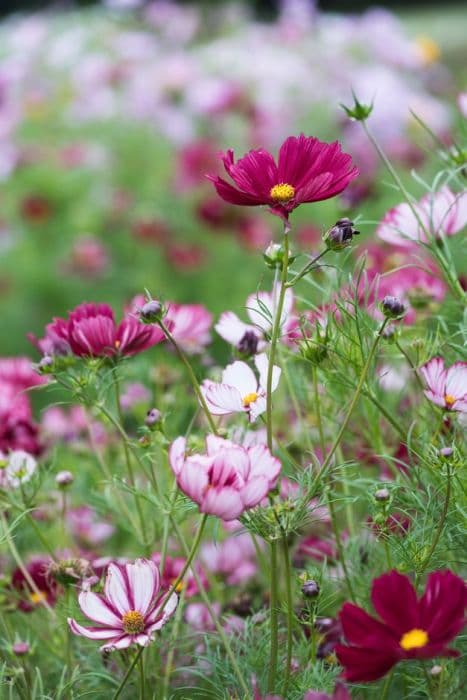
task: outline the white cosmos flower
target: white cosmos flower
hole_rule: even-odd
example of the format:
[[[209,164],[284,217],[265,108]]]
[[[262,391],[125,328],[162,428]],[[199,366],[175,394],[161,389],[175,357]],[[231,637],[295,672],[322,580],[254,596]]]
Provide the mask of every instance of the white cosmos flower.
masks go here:
[[[8,462],[5,471],[6,480],[8,484],[13,487],[17,487],[29,481],[36,470],[37,466],[37,462],[33,456],[22,450],[17,450],[11,452],[8,456]]]

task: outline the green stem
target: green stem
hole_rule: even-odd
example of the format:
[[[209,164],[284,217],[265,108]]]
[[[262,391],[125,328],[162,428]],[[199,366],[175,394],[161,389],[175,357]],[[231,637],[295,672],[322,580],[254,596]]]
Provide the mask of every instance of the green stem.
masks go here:
[[[119,686],[117,690],[113,696],[112,700],[117,700],[120,696],[133,671],[141,656],[144,650],[144,647],[140,647],[135,656]]]
[[[139,692],[140,696],[140,700],[144,700],[145,696],[145,687],[144,664],[144,649],[143,647],[143,652],[139,657],[139,665],[140,685]]]
[[[287,538],[284,534],[281,540],[284,563],[284,571],[286,587],[287,619],[287,643],[286,664],[284,682],[282,693],[286,699],[288,690],[290,678],[293,642],[293,625],[294,619],[292,585],[292,576],[288,543]]]
[[[169,688],[170,679],[172,672],[173,661],[175,652],[175,644],[178,637],[183,617],[182,614],[183,613],[184,591],[182,591],[175,616],[172,632],[169,644],[169,649],[165,664],[165,671],[162,690],[162,700],[166,700]]]
[[[40,531],[38,526],[31,514],[28,510],[25,510],[26,519],[34,531],[36,536],[45,550],[50,556],[55,563],[57,558],[52,548],[49,543],[44,536]],[[24,504],[26,508],[27,508],[27,504]]]
[[[357,386],[354,394],[338,433],[332,446],[310,488],[310,492],[314,493],[315,488],[328,469],[332,459],[338,447],[352,415],[353,411],[362,391],[365,382],[379,342],[385,327],[388,322],[387,317],[382,323],[371,346]]]
[[[391,683],[393,675],[393,671],[392,669],[386,680],[382,690],[382,694],[380,700],[387,700]]]
[[[282,266],[281,285],[278,298],[277,307],[274,311],[274,315],[269,357],[266,390],[266,400],[267,404],[266,411],[267,443],[270,451],[273,447],[272,422],[272,383],[274,364],[276,349],[281,330],[281,319],[284,303],[288,270],[289,252],[289,244],[288,233],[284,234],[284,253]],[[275,292],[273,288],[273,299]]]
[[[448,463],[447,468],[447,473],[446,478],[447,482],[446,489],[446,494],[438,528],[429,551],[422,565],[417,578],[419,578],[428,567],[431,558],[436,549],[445,526],[446,519],[448,512],[451,494],[451,473],[450,466]]]
[[[313,267],[317,261],[321,259],[329,250],[329,248],[326,248],[312,260],[305,265],[300,272],[295,275],[290,281],[285,283],[286,288],[292,287],[303,277],[307,274],[312,271]]]
[[[216,435],[218,435],[218,431],[208,407],[198,381],[190,364],[185,354],[176,341],[165,324],[161,319],[158,323],[168,339],[173,346],[179,358],[182,362],[186,369],[195,393],[202,407],[205,414],[211,430]]]
[[[383,541],[386,557],[388,568],[391,571],[393,567],[391,555],[388,539],[388,534],[384,532],[383,537]]]
[[[218,614],[213,608],[208,595],[196,569],[192,568],[192,573],[198,588],[199,594],[207,608],[213,623],[225,649],[227,655],[232,665],[232,668],[247,699],[251,696],[251,692],[243,677],[235,656],[233,652],[226,634],[219,621]],[[175,519],[172,518],[172,525],[176,533],[178,539],[187,557],[189,556],[189,549],[184,537]]]
[[[345,579],[349,594],[353,602],[356,602],[355,592],[354,592],[350,577],[344,552],[336,513],[333,500],[332,499],[332,495],[328,490],[327,499],[327,503],[331,519],[331,523],[337,550],[338,558],[342,566]]]
[[[277,554],[277,542],[273,540],[270,544],[270,633],[271,637],[270,648],[270,656],[268,678],[268,684],[267,688],[269,693],[273,692],[275,685],[278,657],[278,577]]]

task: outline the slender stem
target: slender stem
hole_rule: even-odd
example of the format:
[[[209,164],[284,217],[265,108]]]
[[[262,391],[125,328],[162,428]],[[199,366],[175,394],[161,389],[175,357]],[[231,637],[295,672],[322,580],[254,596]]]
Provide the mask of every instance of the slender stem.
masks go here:
[[[54,562],[58,560],[51,546],[39,529],[31,514],[28,510],[22,511],[25,515],[27,520],[41,544],[50,556]],[[29,507],[24,503],[25,508]]]
[[[247,699],[251,696],[251,692],[243,677],[243,676],[231,647],[227,636],[219,621],[218,613],[213,608],[208,595],[201,580],[196,568],[192,568],[192,574],[196,582],[199,594],[207,608],[213,623],[225,649],[227,655],[232,665],[232,668]],[[189,557],[189,549],[184,537],[175,519],[172,518],[172,525],[174,529],[186,556]]]
[[[413,371],[418,384],[424,391],[425,386],[414,363],[407,352],[400,344],[397,340],[395,344],[401,353],[406,360],[410,367]]]
[[[173,346],[179,358],[185,366],[195,393],[202,407],[205,414],[211,430],[216,436],[218,431],[208,407],[198,381],[190,364],[185,354],[176,341],[163,321],[161,319],[158,323],[168,339]]]
[[[266,400],[267,404],[266,411],[267,439],[268,448],[272,450],[273,446],[272,423],[272,384],[274,364],[276,349],[281,330],[281,319],[284,303],[288,270],[289,252],[289,244],[288,233],[284,234],[284,253],[282,267],[281,284],[278,298],[277,307],[274,311],[273,325],[269,356],[266,390]],[[274,298],[275,290],[273,290],[273,300]]]
[[[270,656],[268,678],[268,684],[267,688],[269,693],[273,692],[275,685],[278,657],[278,577],[277,554],[277,542],[273,540],[270,544],[270,633],[271,637],[270,646]]]
[[[332,495],[328,490],[327,499],[327,503],[331,519],[331,523],[337,550],[338,558],[342,566],[343,571],[347,587],[351,598],[354,603],[356,602],[355,592],[354,592],[350,577],[344,552],[336,513],[333,500],[332,499]]]
[[[388,537],[387,533],[383,533],[383,541],[386,557],[388,568],[390,570],[392,570],[393,566],[392,561],[391,554],[389,546]]]
[[[181,593],[179,602],[175,616],[172,632],[169,644],[169,648],[165,664],[165,671],[162,689],[162,700],[166,699],[169,689],[170,679],[172,672],[173,662],[175,651],[175,644],[178,637],[182,621],[184,590]]]
[[[292,576],[288,543],[287,538],[284,534],[281,540],[284,563],[284,569],[286,589],[287,617],[287,644],[286,663],[284,683],[282,691],[283,695],[286,699],[290,678],[293,642],[293,627],[294,619],[292,585]]]
[[[145,696],[145,687],[144,664],[144,647],[143,649],[143,653],[140,654],[139,659],[139,667],[140,685],[139,692],[140,696],[140,700],[144,700]]]
[[[393,670],[391,670],[391,671],[387,677],[384,685],[382,690],[382,694],[380,700],[387,700],[391,683],[393,675]]]
[[[201,540],[208,516],[207,514],[203,514],[196,534],[192,545],[184,565],[181,571],[171,586],[162,604],[158,609],[158,613],[160,614],[164,608],[173,593],[176,592],[186,573],[190,567],[195,556]]]
[[[113,696],[112,700],[117,700],[120,696],[135,667],[139,660],[144,650],[144,647],[140,647],[135,656],[119,686],[116,692]]]
[[[440,519],[438,528],[429,551],[422,564],[418,577],[426,570],[433,554],[437,546],[445,526],[446,519],[448,512],[451,494],[451,474],[450,465],[447,463],[447,472],[446,479],[447,483],[446,488],[446,494]]]
[[[326,472],[338,447],[349,422],[356,404],[362,391],[365,382],[379,342],[385,327],[388,322],[387,317],[382,323],[377,333],[370,349],[358,383],[354,394],[344,419],[333,444],[329,452],[313,482],[310,488],[311,493],[313,493],[317,483],[319,482]]]
[[[366,396],[369,400],[373,402],[378,409],[378,410],[386,419],[394,429],[399,435],[402,440],[404,440],[406,436],[404,430],[400,424],[396,420],[381,402],[371,391],[362,390],[362,395]]]
[[[311,272],[315,263],[323,257],[329,250],[329,248],[326,248],[313,259],[306,264],[299,273],[296,274],[290,281],[285,283],[287,288],[292,287],[303,277],[309,272]]]

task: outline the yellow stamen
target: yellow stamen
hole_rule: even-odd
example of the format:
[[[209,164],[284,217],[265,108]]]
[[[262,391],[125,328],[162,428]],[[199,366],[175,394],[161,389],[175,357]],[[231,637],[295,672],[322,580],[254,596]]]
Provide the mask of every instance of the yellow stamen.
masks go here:
[[[425,36],[421,36],[417,38],[416,43],[419,52],[423,61],[427,64],[433,63],[439,59],[441,54],[440,47],[434,40],[429,37]]]
[[[122,624],[124,631],[128,634],[138,634],[144,631],[145,625],[145,620],[143,615],[138,611],[132,610],[125,613],[122,617]]]
[[[117,350],[119,349],[121,345],[121,341],[119,340],[115,340],[114,345]]]
[[[30,601],[34,604],[37,605],[45,601],[47,596],[45,592],[39,591],[41,592],[32,592],[29,597],[30,597]]]
[[[292,185],[285,183],[281,183],[272,187],[270,191],[270,196],[274,201],[282,204],[287,203],[292,200],[295,194],[295,189]]]
[[[406,651],[426,646],[429,640],[427,632],[421,629],[415,628],[404,634],[400,640],[400,646]]]
[[[457,399],[453,396],[449,394],[445,394],[444,399],[447,407],[450,408],[452,407],[456,400]]]
[[[255,402],[258,398],[258,394],[254,392],[247,394],[243,399],[243,406],[245,407],[249,407],[251,403]]]

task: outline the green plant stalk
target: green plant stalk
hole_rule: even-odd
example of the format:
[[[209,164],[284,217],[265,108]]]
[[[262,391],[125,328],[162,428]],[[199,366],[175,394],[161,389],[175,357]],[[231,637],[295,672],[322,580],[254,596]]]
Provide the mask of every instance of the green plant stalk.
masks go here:
[[[432,557],[432,556],[435,551],[440,539],[445,526],[446,518],[448,513],[451,495],[451,474],[450,465],[447,463],[446,488],[446,494],[440,519],[438,528],[430,548],[423,562],[417,577],[417,581],[427,568]]]
[[[184,591],[182,591],[176,613],[169,643],[169,648],[166,659],[162,690],[162,696],[161,700],[166,700],[168,693],[175,651],[175,643],[178,637],[183,617],[182,615],[183,611],[184,595]]]
[[[112,700],[117,700],[120,696],[133,671],[141,656],[144,650],[144,647],[140,647],[135,656],[132,662],[128,668],[117,690],[113,696]]]
[[[40,531],[39,528],[28,510],[24,510],[27,520],[41,544],[47,552],[53,561],[56,562],[57,558],[54,552],[49,543],[44,536]],[[28,507],[24,504],[26,509]]]
[[[145,687],[144,664],[144,646],[143,649],[143,653],[140,654],[139,659],[139,694],[140,700],[144,700],[145,696]]]
[[[286,588],[287,618],[287,641],[286,664],[282,694],[286,699],[290,680],[293,643],[293,632],[294,616],[293,603],[292,580],[292,574],[291,570],[289,549],[286,535],[284,534],[281,540],[284,565],[284,569]]]
[[[389,694],[389,690],[391,685],[393,675],[393,671],[392,669],[386,680],[382,690],[381,700],[387,700]]]
[[[385,318],[376,334],[375,338],[371,346],[357,386],[344,419],[329,453],[323,463],[310,488],[311,495],[313,494],[316,486],[324,476],[328,469],[334,455],[338,447],[349,422],[356,404],[360,396],[378,345],[385,327],[389,320]]]
[[[381,160],[390,174],[403,196],[418,224],[425,234],[428,240],[433,237],[427,229],[412,201],[411,197],[404,185],[397,172],[394,168],[381,147],[369,129],[365,120],[363,120],[362,125],[365,133],[377,152]],[[465,303],[465,293],[457,277],[451,274],[451,270],[446,266],[444,257],[435,255],[436,259],[440,262],[440,266],[443,271],[445,279],[452,292],[461,302]]]
[[[277,552],[277,542],[273,540],[270,544],[270,634],[271,638],[270,645],[270,654],[267,689],[269,693],[273,692],[275,686],[275,682],[277,670],[278,656],[278,579]]]
[[[212,606],[209,598],[197,571],[196,568],[192,568],[192,573],[198,588],[199,594],[207,608],[217,632],[220,638],[231,663],[234,672],[247,699],[251,697],[251,691],[245,681],[229,642],[228,638],[218,619],[218,615]],[[189,549],[182,532],[175,519],[172,517],[172,525],[179,541],[186,556],[189,557]]]
[[[323,257],[329,250],[329,248],[326,248],[312,260],[305,265],[300,272],[295,275],[291,280],[285,283],[286,288],[292,287],[303,277],[314,269],[313,267],[315,263]]]
[[[218,435],[218,431],[208,407],[198,381],[190,364],[185,354],[176,341],[163,321],[161,319],[158,323],[161,329],[162,329],[166,336],[173,346],[179,358],[185,366],[193,388],[196,395],[202,407],[205,414],[211,430],[216,435]]]

